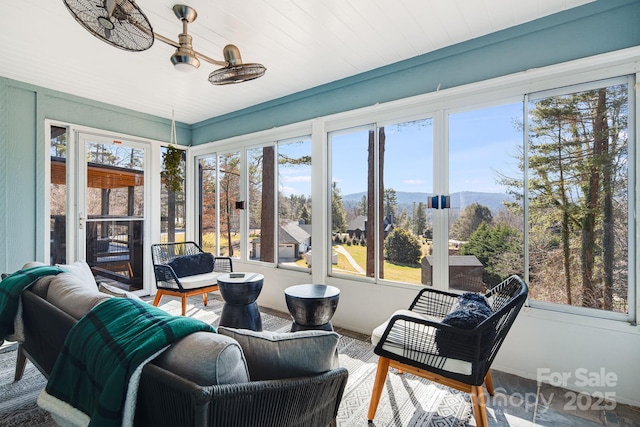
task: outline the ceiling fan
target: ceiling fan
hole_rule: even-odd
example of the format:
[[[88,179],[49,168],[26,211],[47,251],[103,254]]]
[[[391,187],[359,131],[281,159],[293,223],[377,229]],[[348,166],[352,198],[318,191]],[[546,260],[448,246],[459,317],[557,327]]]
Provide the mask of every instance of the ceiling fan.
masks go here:
[[[194,50],[192,44],[192,37],[188,34],[187,26],[195,20],[197,16],[196,10],[188,6],[179,4],[173,6],[174,15],[182,22],[183,28],[178,37],[178,42],[154,32],[149,21],[141,9],[136,5],[134,0],[62,0],[74,18],[93,35],[113,46],[130,51],[143,51],[150,48],[156,39],[177,48],[170,59],[176,69],[183,71],[194,71],[200,66],[200,60],[224,67],[211,72],[208,79],[212,84],[219,85],[238,83],[255,79],[264,75],[267,69],[261,64],[253,63],[243,63],[239,50],[235,45],[231,44],[224,47],[223,52],[224,60],[215,60]]]

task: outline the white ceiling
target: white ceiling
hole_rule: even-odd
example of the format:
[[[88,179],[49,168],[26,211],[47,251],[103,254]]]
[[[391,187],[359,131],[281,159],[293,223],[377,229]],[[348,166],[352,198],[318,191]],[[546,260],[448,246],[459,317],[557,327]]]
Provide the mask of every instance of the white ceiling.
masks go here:
[[[174,70],[169,58],[175,49],[157,40],[149,50],[134,53],[115,48],[93,36],[75,21],[61,0],[0,1],[0,76],[17,80],[167,118],[175,111],[176,120],[191,124],[396,62],[584,4],[593,0],[251,0],[237,1],[189,0],[185,3],[197,10],[198,18],[189,27],[195,51],[222,61],[222,48],[229,43],[238,45],[244,62],[259,62],[267,67],[267,74],[259,79],[237,85],[213,86],[207,80],[208,74],[217,67],[203,61],[196,73],[184,73]],[[182,26],[171,9],[179,0],[137,0],[137,4],[147,16],[155,32],[177,41]]]

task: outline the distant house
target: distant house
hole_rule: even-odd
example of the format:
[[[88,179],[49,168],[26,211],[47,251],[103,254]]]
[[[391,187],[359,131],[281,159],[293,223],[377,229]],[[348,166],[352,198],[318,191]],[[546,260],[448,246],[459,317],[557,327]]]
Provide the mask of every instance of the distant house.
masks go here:
[[[280,259],[288,258],[299,259],[309,248],[311,244],[311,234],[303,226],[310,226],[303,223],[293,221],[281,225],[278,232],[278,255]]]
[[[367,216],[361,215],[355,218],[350,222],[346,231],[351,239],[359,239],[362,237],[366,237],[366,232]]]
[[[280,260],[287,259],[299,259],[310,249],[311,243],[311,224],[304,224],[304,221],[297,222],[292,221],[280,225],[278,232],[278,257]],[[260,259],[260,246],[261,242],[259,236],[251,241],[251,259]]]
[[[366,238],[367,216],[361,215],[355,218],[350,222],[347,230],[346,231],[350,238],[354,239]],[[388,215],[384,217],[383,225],[384,235],[384,239],[393,230],[395,226],[394,219],[393,215]]]

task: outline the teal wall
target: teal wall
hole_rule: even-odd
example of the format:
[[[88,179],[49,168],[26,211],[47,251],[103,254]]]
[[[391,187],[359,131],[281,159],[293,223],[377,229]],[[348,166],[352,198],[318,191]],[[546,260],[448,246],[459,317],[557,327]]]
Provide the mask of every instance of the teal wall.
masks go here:
[[[13,272],[29,260],[44,260],[43,234],[44,202],[45,195],[44,162],[49,149],[44,145],[45,137],[44,119],[49,119],[167,142],[170,136],[171,122],[165,119],[69,95],[0,77],[0,272]],[[189,126],[182,123],[177,123],[178,141],[188,141],[192,138]]]
[[[600,0],[581,7],[407,60],[226,115],[209,119],[191,126],[178,124],[178,141],[189,141],[195,145],[371,105],[435,91],[438,86],[443,89],[597,54],[640,45],[640,0]],[[43,260],[44,206],[44,161],[46,149],[44,145],[44,118],[52,119],[142,137],[167,141],[170,134],[170,124],[168,120],[18,82],[0,77],[0,272],[13,271],[29,260]]]
[[[401,62],[248,108],[244,110],[206,120],[192,126],[193,136],[192,144],[196,145],[310,119],[435,91],[439,87],[444,89],[598,54],[640,45],[640,0],[600,0],[593,3],[420,56]]]

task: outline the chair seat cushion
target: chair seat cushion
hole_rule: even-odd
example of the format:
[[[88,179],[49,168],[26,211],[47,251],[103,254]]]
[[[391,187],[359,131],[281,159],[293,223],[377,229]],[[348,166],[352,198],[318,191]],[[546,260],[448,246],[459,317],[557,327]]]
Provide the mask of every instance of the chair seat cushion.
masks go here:
[[[191,276],[183,277],[179,279],[181,285],[186,289],[195,289],[207,286],[212,286],[217,284],[217,278],[223,273],[213,272],[209,272],[202,274]]]
[[[251,380],[273,380],[314,375],[326,372],[338,366],[338,357],[337,348],[339,336],[336,332],[315,330],[281,333],[267,332],[257,332],[249,330],[224,327],[218,327],[218,333],[232,337],[238,341],[246,358]]]
[[[179,278],[212,272],[214,267],[214,257],[211,253],[203,252],[198,254],[180,256],[173,259],[168,264],[174,271],[177,277]]]
[[[422,363],[447,371],[466,375],[470,375],[472,371],[471,363],[459,359],[444,357],[437,355],[437,351],[435,345],[433,345],[433,354],[423,353],[420,358]],[[410,352],[415,349],[406,346],[409,341],[395,335],[389,336],[382,346],[385,351],[410,359],[416,356],[416,351]],[[431,316],[424,315],[408,310],[401,309],[393,313],[392,317],[396,315],[403,315],[417,319],[428,320],[438,323],[441,319]],[[378,345],[388,325],[391,318],[374,329],[371,336],[371,341],[374,346]],[[434,342],[436,329],[428,326],[419,332],[425,334],[421,342],[423,348],[429,348],[428,342]],[[411,323],[404,320],[400,320],[396,322],[396,327],[415,332],[411,327]]]
[[[465,330],[471,330],[475,328],[493,314],[488,302],[484,296],[479,294],[467,292],[462,294],[453,306],[448,314],[443,318],[441,323]],[[436,334],[436,341],[438,345],[439,353],[448,357],[453,357],[465,360],[474,360],[475,358],[473,351],[476,345],[477,336],[466,335],[443,330],[438,330]],[[480,359],[485,358],[493,343],[493,339],[495,335],[495,329],[491,327],[482,332]]]

